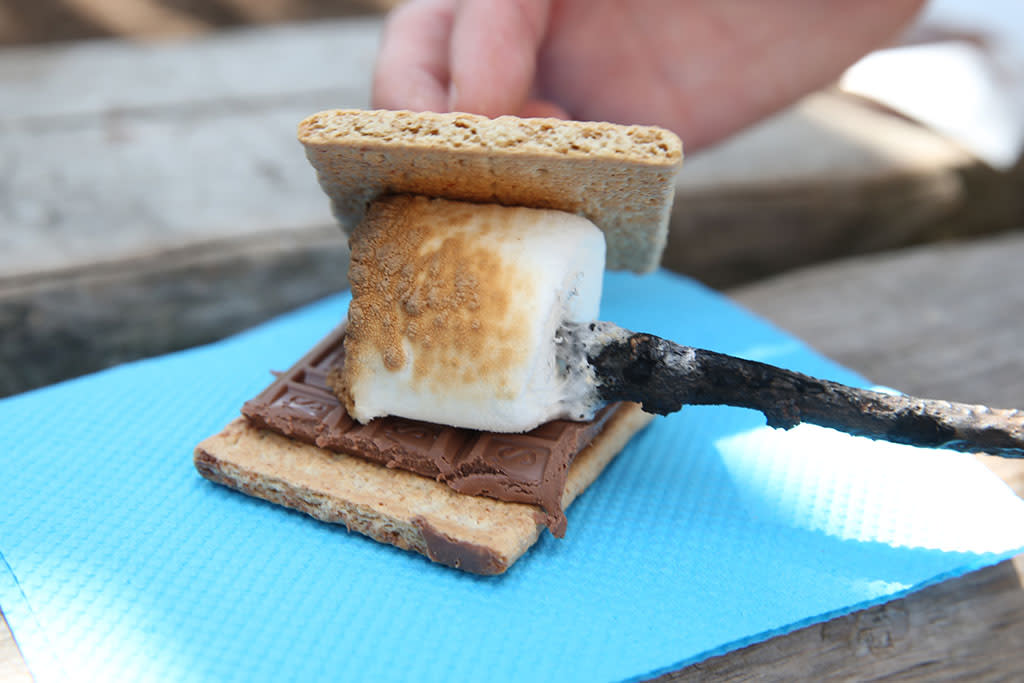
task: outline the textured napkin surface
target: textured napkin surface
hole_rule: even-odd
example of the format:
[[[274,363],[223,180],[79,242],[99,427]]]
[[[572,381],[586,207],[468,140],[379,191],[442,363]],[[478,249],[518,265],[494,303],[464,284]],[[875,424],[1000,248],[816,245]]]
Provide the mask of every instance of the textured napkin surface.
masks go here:
[[[649,676],[819,620],[867,606],[1014,555],[1024,549],[1024,502],[970,456],[874,443],[810,426],[784,432],[767,429],[760,414],[731,408],[695,407],[653,422],[570,510],[568,535],[560,542],[547,535],[503,577],[469,576],[211,484],[198,476],[190,464],[193,446],[236,416],[242,403],[271,381],[270,369],[285,369],[344,316],[348,298],[339,295],[218,344],[121,367],[0,402],[0,603],[29,666],[38,679],[165,680],[617,680]],[[864,381],[709,291],[673,275],[608,275],[602,317],[631,328],[852,383]]]

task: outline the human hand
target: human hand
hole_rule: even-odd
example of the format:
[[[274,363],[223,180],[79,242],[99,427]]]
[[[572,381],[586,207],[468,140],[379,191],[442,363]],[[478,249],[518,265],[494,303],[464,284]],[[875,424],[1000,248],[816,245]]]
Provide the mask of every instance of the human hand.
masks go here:
[[[867,52],[897,37],[924,0],[632,0],[414,0],[394,9],[387,23],[374,78],[373,105],[378,108],[472,112],[492,116],[509,114],[662,125],[678,133],[691,151],[715,142],[831,82],[843,69]]]

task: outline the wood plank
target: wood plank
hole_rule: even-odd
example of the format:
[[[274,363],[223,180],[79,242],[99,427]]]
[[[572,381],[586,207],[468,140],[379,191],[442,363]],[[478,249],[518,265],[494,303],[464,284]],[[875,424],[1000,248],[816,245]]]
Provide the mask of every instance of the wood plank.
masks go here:
[[[4,89],[4,106],[0,111],[0,128],[20,124],[38,129],[47,122],[61,122],[76,129],[91,124],[90,117],[102,117],[115,113],[147,112],[168,115],[171,110],[192,109],[195,115],[213,102],[239,110],[255,102],[270,104],[285,102],[295,96],[319,95],[327,106],[366,105],[369,83],[382,24],[380,16],[232,30],[186,40],[151,42],[100,40],[4,49],[0,54],[0,81]]]
[[[297,302],[312,301],[346,288],[348,249],[340,231],[330,226],[250,238],[245,245],[230,241],[208,241],[175,250],[166,249],[106,268],[93,267],[52,276],[46,284],[13,280],[0,287],[0,393],[12,393],[30,386],[39,386],[137,358],[214,341],[295,307]]]
[[[912,394],[997,406],[1022,407],[1024,379],[1024,287],[1019,286],[1024,258],[1024,230],[966,242],[947,242],[811,267],[729,291],[736,301],[794,334],[832,358],[875,381]]]
[[[30,274],[43,281],[55,272],[120,262],[210,240],[237,239],[242,246],[251,236],[332,225],[329,209],[295,136],[297,122],[320,108],[365,106],[369,97],[369,70],[378,37],[379,21],[362,20],[309,26],[246,31],[210,39],[165,45],[138,45],[107,41],[46,50],[28,49],[0,53],[0,83],[8,103],[0,120],[0,169],[7,180],[0,188],[0,284]]]
[[[379,14],[398,4],[402,0],[231,0],[227,2],[160,2],[153,0],[72,0],[51,2],[8,2],[0,5],[0,46],[51,42],[120,36],[136,39],[164,39],[191,36],[237,25],[269,24],[374,14]]]
[[[1020,653],[1024,651],[1024,593],[1020,578],[1024,562],[1020,557],[925,589],[901,599],[822,623],[724,655],[655,679],[662,683],[705,680],[725,681],[756,680],[867,680],[930,681],[935,680],[1002,681],[1018,679],[1024,671]]]
[[[718,287],[732,286],[803,265],[932,240],[955,217],[964,230],[969,223],[962,214],[969,204],[964,175],[978,165],[970,156],[929,132],[905,120],[870,109],[858,100],[828,92],[809,96],[797,106],[770,119],[710,150],[687,159],[679,180],[665,265]]]

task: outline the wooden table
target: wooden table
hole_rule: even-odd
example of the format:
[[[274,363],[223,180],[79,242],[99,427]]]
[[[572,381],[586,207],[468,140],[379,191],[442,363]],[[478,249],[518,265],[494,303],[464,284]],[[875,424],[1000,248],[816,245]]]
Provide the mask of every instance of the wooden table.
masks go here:
[[[0,221],[0,395],[123,361],[213,339],[344,286],[346,251],[292,136],[295,121],[319,107],[365,105],[379,22],[373,18],[211,37],[195,44],[153,46],[106,43],[0,52],[0,87],[6,106],[0,113],[0,159],[5,161],[12,205]],[[1021,220],[1018,171],[996,175],[945,141],[908,123],[823,92],[722,147],[688,161],[679,186],[667,263],[726,289],[732,297],[873,380],[919,395],[1024,407],[1024,292],[1019,273],[1024,257],[1024,233],[978,237]],[[663,678],[936,678],[1004,679],[1024,675],[1024,599],[1018,558],[901,599],[718,657]],[[9,632],[0,628],[0,681],[27,680],[28,673]],[[1024,466],[1011,461],[985,461],[1019,493],[1024,493]],[[65,366],[41,363],[35,351],[58,345],[67,352]],[[787,272],[854,251],[861,256]],[[105,74],[102,83],[82,78],[83,72]],[[928,243],[905,251],[891,249],[920,241]],[[969,241],[932,243],[954,235]]]

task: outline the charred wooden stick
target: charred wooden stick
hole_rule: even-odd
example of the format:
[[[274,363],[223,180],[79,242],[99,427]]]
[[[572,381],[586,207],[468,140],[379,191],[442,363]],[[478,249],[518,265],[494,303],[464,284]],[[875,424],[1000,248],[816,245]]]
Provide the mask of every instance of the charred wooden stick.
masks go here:
[[[633,333],[606,322],[563,326],[560,336],[560,360],[572,369],[571,357],[587,359],[582,367],[592,370],[591,379],[599,399],[607,402],[623,400],[639,402],[648,413],[667,414],[679,410],[682,405],[726,405],[755,409],[765,414],[768,426],[785,429],[806,422],[869,438],[922,447],[951,449],[966,452],[980,452],[1012,458],[1024,457],[1024,411],[999,409],[860,389],[761,363],[674,343],[649,334]]]

